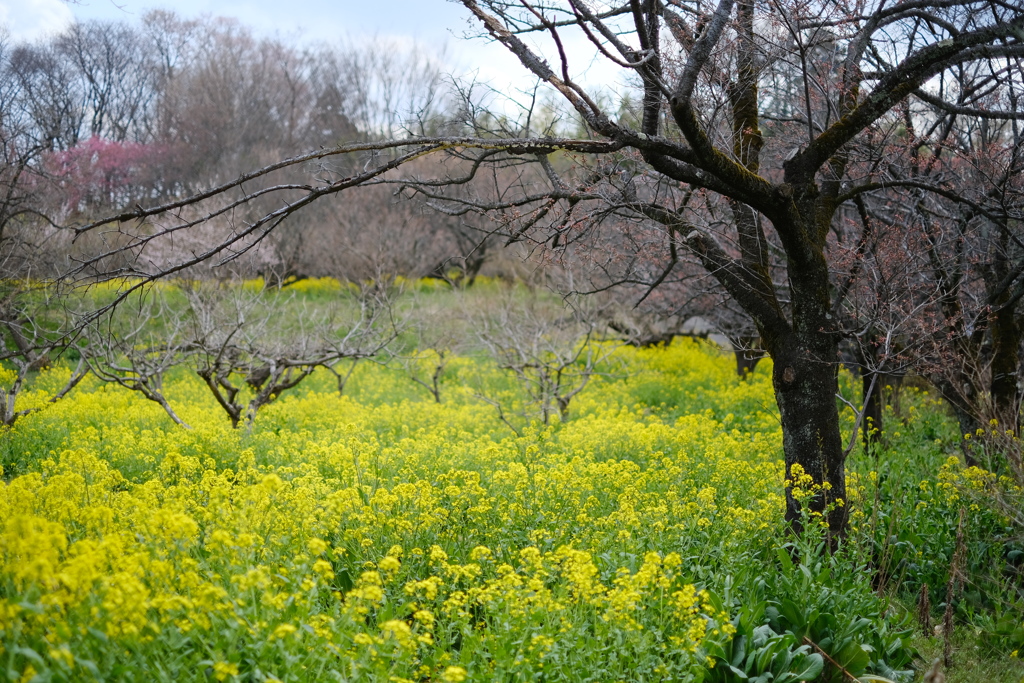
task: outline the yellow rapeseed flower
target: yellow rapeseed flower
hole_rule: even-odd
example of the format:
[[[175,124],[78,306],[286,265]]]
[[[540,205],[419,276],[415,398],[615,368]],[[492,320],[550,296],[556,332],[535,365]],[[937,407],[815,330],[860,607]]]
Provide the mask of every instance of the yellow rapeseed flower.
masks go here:
[[[468,673],[466,669],[458,666],[448,666],[441,675],[442,680],[446,683],[461,683],[466,680]]]

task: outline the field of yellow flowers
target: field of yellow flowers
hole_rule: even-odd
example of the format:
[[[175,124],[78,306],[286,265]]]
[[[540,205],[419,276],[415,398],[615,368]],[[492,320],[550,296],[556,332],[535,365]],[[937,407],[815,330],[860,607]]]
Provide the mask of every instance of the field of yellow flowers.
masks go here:
[[[515,435],[471,389],[473,376],[501,373],[479,358],[461,356],[451,363],[443,402],[436,402],[399,371],[367,363],[358,367],[343,397],[320,375],[263,410],[251,430],[233,429],[194,375],[182,370],[168,379],[167,396],[191,429],[176,426],[158,406],[131,392],[88,379],[66,399],[25,418],[0,438],[0,680],[27,681],[733,681],[843,680],[841,670],[827,667],[818,648],[849,670],[908,680],[912,654],[906,622],[872,587],[863,550],[794,567],[792,542],[783,525],[785,471],[767,361],[746,382],[735,378],[731,360],[710,347],[681,339],[665,349],[617,349],[607,371],[574,400],[571,420],[547,426],[535,423]],[[41,401],[69,370],[58,365],[41,374],[22,402]],[[866,507],[851,499],[855,520],[866,526]]]

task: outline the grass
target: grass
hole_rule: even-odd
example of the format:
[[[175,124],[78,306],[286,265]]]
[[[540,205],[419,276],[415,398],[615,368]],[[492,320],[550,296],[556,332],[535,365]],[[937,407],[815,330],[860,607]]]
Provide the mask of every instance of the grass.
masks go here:
[[[962,625],[960,634],[956,632],[952,640],[952,667],[941,667],[947,683],[1021,683],[1024,679],[1024,661],[1006,654],[994,655],[984,652],[978,642],[983,635],[972,630],[969,625]],[[928,668],[937,660],[941,661],[943,657],[944,642],[942,636],[918,637],[913,640],[913,645],[919,650],[924,668]]]

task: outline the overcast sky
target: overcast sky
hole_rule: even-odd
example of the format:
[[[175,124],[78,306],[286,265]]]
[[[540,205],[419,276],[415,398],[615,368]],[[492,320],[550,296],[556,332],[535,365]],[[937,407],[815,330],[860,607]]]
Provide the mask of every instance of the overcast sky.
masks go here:
[[[16,39],[33,39],[60,29],[74,19],[120,19],[130,21],[139,17],[148,9],[156,7],[171,9],[186,17],[208,14],[235,18],[264,34],[299,35],[308,40],[328,40],[345,35],[383,33],[413,37],[426,42],[439,42],[451,37],[450,27],[461,31],[465,26],[465,11],[458,5],[442,0],[389,0],[375,3],[362,0],[307,1],[303,0],[229,0],[222,2],[204,2],[200,0],[175,0],[169,3],[153,0],[78,0],[71,2],[61,0],[0,0],[0,16]]]
[[[134,21],[151,8],[171,9],[184,17],[196,17],[204,14],[236,18],[259,34],[278,37],[291,44],[342,41],[356,43],[376,37],[418,43],[433,50],[444,47],[447,62],[452,70],[463,77],[474,76],[505,92],[513,88],[527,88],[532,83],[516,60],[502,47],[482,39],[463,40],[467,31],[476,31],[476,26],[467,22],[468,13],[461,4],[444,0],[279,0],[226,0],[222,2],[204,2],[200,0],[116,0],[0,0],[0,20],[14,40],[34,40],[61,29],[74,20],[96,19]],[[590,68],[590,55],[572,59],[575,73],[584,83],[610,85],[616,80],[610,71]],[[566,46],[573,53],[572,43]]]

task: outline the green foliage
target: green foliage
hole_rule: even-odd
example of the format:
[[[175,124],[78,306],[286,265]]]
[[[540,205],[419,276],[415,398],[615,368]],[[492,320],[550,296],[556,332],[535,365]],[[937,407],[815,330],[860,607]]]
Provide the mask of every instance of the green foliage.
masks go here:
[[[765,622],[768,601],[760,598],[763,593],[763,584],[759,584],[735,609],[735,614],[730,622],[732,628],[727,630],[722,639],[713,637],[708,639],[701,650],[710,666],[702,679],[710,683],[732,683],[736,681],[749,681],[753,683],[790,683],[815,680],[824,669],[824,660],[820,654],[812,652],[810,646],[799,644],[799,638],[792,632],[778,632]],[[723,612],[722,600],[712,593],[712,602]]]
[[[912,663],[917,651],[911,646],[912,631],[908,617],[885,619],[882,613],[889,605],[871,590],[869,574],[848,545],[833,553],[825,553],[822,542],[815,545],[808,543],[805,538],[776,550],[780,569],[766,580],[771,594],[778,596],[767,609],[768,622],[775,631],[793,634],[799,642],[811,642],[828,654],[832,661],[851,675],[858,677],[867,673],[880,675],[895,681],[912,679]],[[845,674],[831,663],[822,681],[843,681]],[[790,553],[799,555],[801,562],[794,562]]]
[[[155,680],[511,680],[843,681],[844,671],[863,680],[910,680],[916,653],[905,609],[921,585],[929,584],[937,615],[952,559],[960,510],[964,507],[968,586],[956,599],[959,634],[969,621],[995,658],[1019,648],[1022,621],[1011,578],[1022,557],[1004,537],[1007,521],[967,494],[988,489],[988,475],[951,461],[950,422],[925,394],[905,395],[906,413],[875,460],[854,453],[850,461],[851,536],[831,555],[817,519],[806,518],[804,535],[793,538],[783,521],[785,474],[768,362],[746,380],[736,379],[730,358],[708,345],[680,339],[665,349],[618,349],[576,398],[567,421],[525,422],[516,435],[478,395],[485,392],[518,410],[530,397],[492,361],[467,348],[452,352],[439,381],[441,402],[411,380],[407,368],[360,361],[340,397],[333,377],[322,371],[260,412],[250,433],[232,429],[191,369],[177,366],[165,378],[167,397],[193,429],[177,428],[159,407],[124,389],[87,379],[66,399],[28,416],[0,437],[0,679],[129,680],[141,670]],[[35,375],[20,401],[43,401],[69,370],[60,363]],[[310,282],[293,290],[310,301],[333,296],[326,283]],[[440,288],[418,293],[439,310],[458,293]],[[996,573],[1001,588],[975,599],[985,572]],[[473,306],[487,307],[486,283]]]

